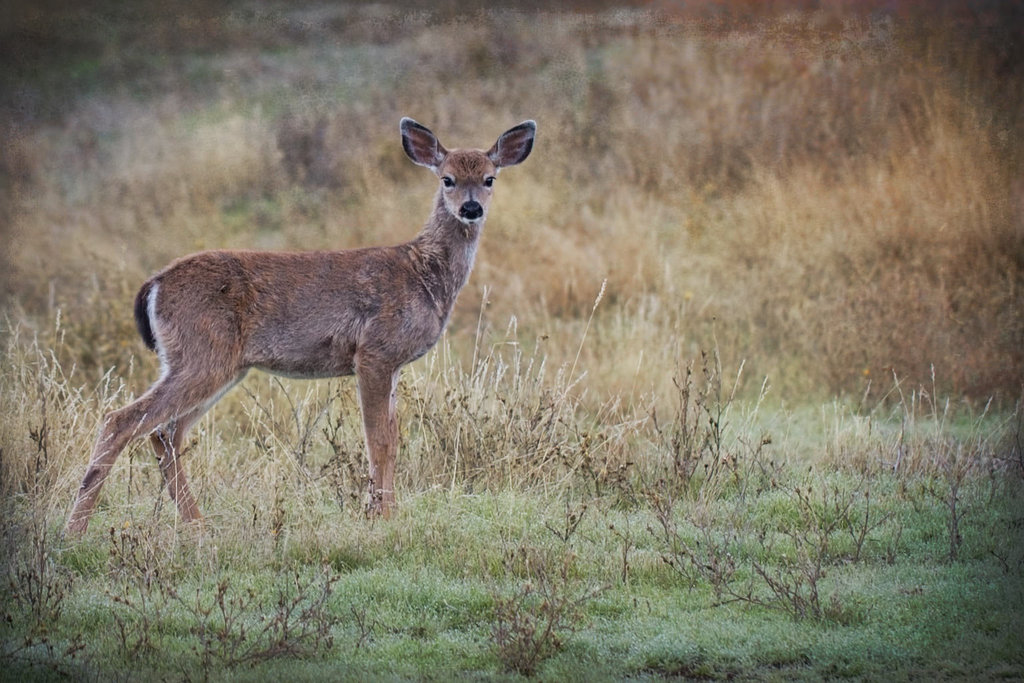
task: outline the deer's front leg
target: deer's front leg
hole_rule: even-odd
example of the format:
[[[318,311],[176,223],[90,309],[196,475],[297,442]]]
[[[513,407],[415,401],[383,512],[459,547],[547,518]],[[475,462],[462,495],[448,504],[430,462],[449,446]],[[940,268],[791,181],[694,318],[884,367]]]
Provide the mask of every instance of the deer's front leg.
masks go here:
[[[387,518],[394,507],[394,474],[398,443],[398,426],[396,412],[396,393],[398,370],[374,367],[370,362],[357,366],[357,380],[368,453],[370,497],[367,509],[368,514],[380,514]]]

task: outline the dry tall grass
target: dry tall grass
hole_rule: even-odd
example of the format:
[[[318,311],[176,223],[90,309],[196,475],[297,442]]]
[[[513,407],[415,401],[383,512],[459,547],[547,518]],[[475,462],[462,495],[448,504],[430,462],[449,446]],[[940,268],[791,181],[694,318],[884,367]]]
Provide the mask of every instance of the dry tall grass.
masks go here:
[[[401,114],[429,123],[450,144],[476,144],[527,115],[540,121],[540,138],[528,171],[503,179],[475,272],[455,314],[449,340],[461,352],[472,352],[485,287],[484,341],[501,343],[511,323],[521,344],[540,344],[552,367],[572,362],[600,283],[609,282],[578,363],[598,404],[617,396],[671,393],[668,368],[715,340],[729,365],[745,361],[753,392],[765,374],[779,396],[860,395],[874,378],[927,382],[933,367],[948,390],[970,397],[1016,399],[1024,379],[1024,186],[1020,176],[1024,133],[1020,12],[1009,3],[973,13],[974,3],[933,6],[843,3],[812,11],[800,3],[645,5],[626,9],[550,12],[526,8],[465,12],[456,5],[314,5],[298,8],[242,4],[222,12],[196,2],[186,14],[143,5],[126,14],[116,5],[17,10],[4,30],[0,188],[5,237],[3,284],[10,320],[45,333],[60,309],[68,358],[92,379],[140,354],[128,311],[135,287],[147,274],[184,252],[213,247],[313,249],[393,242],[412,237],[427,213],[433,184],[402,157],[395,128]]]

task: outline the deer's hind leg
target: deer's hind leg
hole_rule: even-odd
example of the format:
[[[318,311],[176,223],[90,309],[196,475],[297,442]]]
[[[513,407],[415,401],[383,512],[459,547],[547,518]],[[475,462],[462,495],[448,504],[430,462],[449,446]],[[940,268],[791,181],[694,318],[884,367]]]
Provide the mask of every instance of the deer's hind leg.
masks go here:
[[[106,414],[66,527],[66,532],[72,535],[79,535],[85,532],[103,484],[118,456],[132,440],[151,433],[160,426],[170,424],[183,415],[187,417],[197,410],[199,415],[237,378],[218,376],[199,377],[170,373],[159,381],[137,400],[125,407]],[[179,425],[175,433],[184,434]]]
[[[183,520],[187,522],[201,521],[201,515],[188,483],[187,477],[181,460],[183,440],[188,429],[200,417],[200,411],[197,410],[171,421],[151,434],[150,438],[164,482]]]
[[[171,398],[164,381],[156,385],[139,399],[125,407],[111,412],[106,415],[77,494],[76,501],[68,519],[66,531],[76,536],[85,532],[103,484],[121,451],[134,439],[151,431],[173,417]]]
[[[177,417],[152,433],[150,437],[165,485],[183,520],[187,522],[201,521],[202,517],[190,488],[185,470],[181,460],[183,442],[188,431],[219,398],[245,376],[244,370],[202,404],[191,411]]]

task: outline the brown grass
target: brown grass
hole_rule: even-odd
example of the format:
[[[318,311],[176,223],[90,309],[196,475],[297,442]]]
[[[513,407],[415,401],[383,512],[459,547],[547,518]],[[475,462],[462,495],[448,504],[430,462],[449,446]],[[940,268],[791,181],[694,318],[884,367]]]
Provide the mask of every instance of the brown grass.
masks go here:
[[[630,9],[539,12],[527,7],[471,13],[415,5],[322,5],[270,11],[252,6],[169,14],[145,5],[131,13],[63,7],[15,12],[4,36],[0,194],[5,242],[2,284],[11,321],[45,334],[60,309],[69,362],[92,379],[140,353],[128,312],[135,287],[148,274],[182,253],[205,248],[333,248],[405,240],[425,217],[433,182],[403,157],[395,130],[402,114],[427,122],[449,145],[480,144],[521,118],[537,118],[541,137],[528,166],[503,178],[476,268],[450,327],[450,341],[462,356],[473,352],[481,307],[484,346],[505,341],[510,323],[531,354],[536,340],[552,368],[572,363],[601,282],[609,282],[578,361],[595,406],[617,397],[672,394],[669,368],[715,342],[730,367],[743,361],[754,392],[765,375],[784,398],[863,393],[878,376],[926,383],[934,368],[945,389],[967,397],[1016,399],[1024,379],[1024,187],[1020,174],[1024,134],[1019,11],[1007,5],[972,14],[973,3],[940,6],[836,4],[814,11],[799,3],[650,5]]]

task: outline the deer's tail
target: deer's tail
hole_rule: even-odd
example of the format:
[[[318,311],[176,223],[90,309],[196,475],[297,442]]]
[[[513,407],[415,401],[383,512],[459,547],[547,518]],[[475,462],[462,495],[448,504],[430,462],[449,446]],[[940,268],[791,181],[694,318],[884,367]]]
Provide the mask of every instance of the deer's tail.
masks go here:
[[[156,350],[156,338],[152,327],[150,299],[156,292],[156,282],[151,279],[144,283],[136,296],[134,306],[134,315],[137,329],[147,348],[151,350]]]

